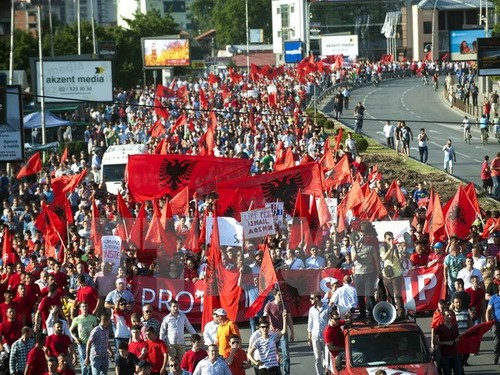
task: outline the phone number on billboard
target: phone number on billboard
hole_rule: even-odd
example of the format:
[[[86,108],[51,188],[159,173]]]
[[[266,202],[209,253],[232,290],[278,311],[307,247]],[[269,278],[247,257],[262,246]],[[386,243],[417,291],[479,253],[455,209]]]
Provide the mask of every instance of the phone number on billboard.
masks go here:
[[[71,87],[59,87],[59,91],[62,92],[69,92],[74,93],[83,92],[87,92],[92,91],[92,87],[87,87],[83,86],[77,87],[69,86]]]

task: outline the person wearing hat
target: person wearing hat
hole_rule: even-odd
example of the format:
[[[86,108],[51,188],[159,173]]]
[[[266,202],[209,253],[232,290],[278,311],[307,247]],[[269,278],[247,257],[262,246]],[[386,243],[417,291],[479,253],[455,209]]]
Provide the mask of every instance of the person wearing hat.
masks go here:
[[[444,252],[444,244],[441,242],[436,242],[432,247],[433,252],[431,252],[428,256],[428,260],[427,267],[429,267],[433,266],[438,263],[443,263],[444,259],[446,255]]]
[[[119,299],[124,298],[127,304],[126,309],[130,311],[132,308],[135,301],[133,295],[130,291],[126,289],[127,281],[123,278],[117,278],[116,281],[116,288],[107,294],[105,301],[105,307],[108,309],[114,309]]]
[[[217,319],[219,324],[217,329],[216,340],[216,344],[218,347],[220,356],[223,356],[227,349],[231,347],[229,337],[234,334],[241,337],[238,327],[235,322],[231,321],[227,316],[227,312],[222,308],[218,308],[214,313]]]
[[[205,345],[215,344],[216,341],[217,331],[219,324],[219,318],[218,318],[216,313],[217,309],[214,309],[212,314],[213,318],[211,321],[206,323],[203,332],[203,341]]]

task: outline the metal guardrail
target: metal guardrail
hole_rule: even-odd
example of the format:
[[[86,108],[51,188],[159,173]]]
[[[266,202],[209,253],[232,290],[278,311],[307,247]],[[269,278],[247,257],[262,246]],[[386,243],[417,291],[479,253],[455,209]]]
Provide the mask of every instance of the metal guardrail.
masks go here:
[[[340,89],[347,87],[350,91],[367,86],[373,85],[373,81],[370,80],[366,77],[360,76],[354,81],[350,79],[345,80],[330,86],[326,88],[318,94],[314,100],[314,98],[309,102],[308,107],[311,108],[318,105],[328,97],[332,95]],[[400,71],[388,73],[383,73],[381,76],[380,82],[384,81],[409,77],[413,76],[413,71],[409,70],[403,70],[405,71]]]

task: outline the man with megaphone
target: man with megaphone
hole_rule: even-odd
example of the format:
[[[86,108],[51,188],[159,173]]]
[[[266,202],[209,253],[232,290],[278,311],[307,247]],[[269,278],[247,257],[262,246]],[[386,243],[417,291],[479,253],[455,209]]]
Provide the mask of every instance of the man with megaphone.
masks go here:
[[[351,254],[354,265],[353,271],[355,284],[358,296],[359,315],[356,320],[362,320],[366,319],[366,310],[368,306],[369,319],[373,319],[372,313],[375,303],[374,290],[375,292],[375,284],[377,277],[380,272],[380,261],[375,247],[369,244],[364,232],[361,231],[357,232],[352,232],[350,236],[351,248]],[[368,305],[366,304],[367,299]]]
[[[380,257],[383,264],[382,273],[383,279],[383,283],[387,291],[388,300],[394,305],[395,304],[397,308],[397,318],[400,319],[404,318],[404,304],[402,295],[403,281],[403,269],[401,263],[401,261],[397,247],[394,243],[394,233],[389,231],[384,234],[384,242],[380,250]]]

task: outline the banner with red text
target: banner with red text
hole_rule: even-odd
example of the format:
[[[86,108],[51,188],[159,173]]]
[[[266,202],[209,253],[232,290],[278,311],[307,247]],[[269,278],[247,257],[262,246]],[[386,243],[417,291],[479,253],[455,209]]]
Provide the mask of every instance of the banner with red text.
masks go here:
[[[176,299],[179,303],[180,311],[186,313],[192,324],[200,324],[203,305],[204,280],[200,280],[195,283],[185,281],[181,279],[173,279],[138,276],[133,279],[133,292],[138,309],[144,304],[148,303],[152,304],[155,310],[155,318],[162,319],[169,311],[169,300]],[[310,306],[309,298],[310,294],[316,291],[323,293],[329,291],[334,281],[342,281],[344,275],[350,272],[334,268],[330,268],[322,270],[292,270],[277,272],[278,277],[286,305],[293,317],[307,316]],[[443,280],[443,266],[439,264],[432,267],[410,270],[404,277],[403,295],[407,308],[411,310],[422,311],[436,310],[439,299],[444,298],[446,291]],[[248,306],[248,296],[243,292],[240,297],[237,321],[246,321],[245,310]],[[242,276],[242,285],[251,286],[253,282],[251,273]]]

